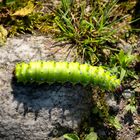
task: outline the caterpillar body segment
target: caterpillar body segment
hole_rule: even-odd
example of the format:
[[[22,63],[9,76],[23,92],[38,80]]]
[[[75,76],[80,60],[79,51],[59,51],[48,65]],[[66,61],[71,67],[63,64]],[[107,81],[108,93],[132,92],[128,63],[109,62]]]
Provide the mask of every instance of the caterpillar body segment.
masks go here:
[[[117,76],[112,76],[109,71],[105,72],[105,71],[100,65],[100,67],[88,65],[89,64],[81,64],[77,62],[73,62],[67,63],[69,62],[64,62],[46,61],[48,62],[42,61],[38,61],[34,62],[31,62],[27,63],[21,62],[23,63],[18,63],[15,68],[15,75],[17,79],[18,82],[22,82],[26,84],[28,82],[32,83],[35,82],[39,84],[46,82],[47,83],[51,84],[55,82],[61,83],[70,82],[73,84],[75,84],[79,83],[84,85],[85,86],[89,84],[92,84],[96,86],[99,86],[104,89],[108,90],[112,90],[118,88],[120,85],[120,80],[115,77]]]

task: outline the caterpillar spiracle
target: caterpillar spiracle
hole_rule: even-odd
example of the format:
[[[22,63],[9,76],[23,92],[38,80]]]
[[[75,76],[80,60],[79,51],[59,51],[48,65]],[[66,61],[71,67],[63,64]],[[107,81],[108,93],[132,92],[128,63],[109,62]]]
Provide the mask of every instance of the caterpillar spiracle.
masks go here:
[[[118,88],[120,85],[120,81],[115,75],[111,75],[110,72],[104,70],[101,66],[97,67],[98,66],[93,66],[86,64],[81,64],[77,62],[69,62],[71,63],[66,62],[44,61],[35,61],[37,62],[32,62],[26,63],[24,62],[16,64],[15,71],[15,75],[18,82],[22,82],[26,84],[28,82],[32,83],[35,82],[39,84],[46,82],[47,83],[52,84],[55,82],[61,83],[70,82],[73,84],[75,84],[79,83],[85,86],[89,84],[95,85],[107,90],[112,90]]]

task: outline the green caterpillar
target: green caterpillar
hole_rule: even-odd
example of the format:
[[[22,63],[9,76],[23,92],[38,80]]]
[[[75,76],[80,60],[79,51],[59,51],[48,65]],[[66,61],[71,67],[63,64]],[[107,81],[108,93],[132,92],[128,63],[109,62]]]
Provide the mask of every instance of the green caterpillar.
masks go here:
[[[37,62],[23,63],[25,62],[19,63],[17,64],[15,70],[15,75],[18,82],[22,82],[24,83],[31,82],[29,83],[35,82],[39,84],[46,82],[50,84],[54,83],[55,82],[61,83],[70,82],[73,84],[81,83],[81,84],[85,86],[89,84],[92,84],[96,86],[99,86],[104,89],[108,90],[112,90],[119,87],[120,85],[120,80],[115,77],[117,76],[111,76],[110,72],[105,72],[105,70],[101,67],[93,66],[86,64],[80,64],[77,62],[69,62],[71,63],[66,62],[62,62],[46,61],[48,62],[40,61],[35,61]]]

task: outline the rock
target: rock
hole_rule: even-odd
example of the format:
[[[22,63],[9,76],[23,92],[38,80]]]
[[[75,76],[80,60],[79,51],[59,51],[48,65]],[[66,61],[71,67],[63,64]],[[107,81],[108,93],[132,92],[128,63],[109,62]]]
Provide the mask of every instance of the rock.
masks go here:
[[[116,99],[115,101],[114,95],[107,95],[106,99],[107,105],[108,103],[110,113],[116,114],[119,110],[119,104],[118,106]]]
[[[131,98],[134,94],[134,92],[129,89],[127,89],[123,91],[122,96],[126,99],[127,99]]]
[[[42,36],[25,36],[27,35],[17,38],[8,38],[7,42],[5,46],[0,48],[0,140],[13,140],[17,139],[28,140],[44,140],[51,139],[62,136],[63,134],[71,132],[78,129],[81,122],[85,116],[87,117],[90,111],[89,108],[91,108],[91,98],[89,94],[83,87],[79,85],[73,86],[71,84],[67,83],[63,85],[59,84],[48,85],[44,83],[43,85],[29,84],[24,85],[21,83],[17,83],[13,72],[16,63],[23,61],[29,62],[27,61],[44,60],[58,60],[56,61],[64,60],[68,47],[69,46],[65,46],[62,50],[62,47],[52,47],[54,42],[49,38]],[[70,55],[67,60],[71,62],[74,58],[73,59]],[[58,48],[58,52],[52,53]]]

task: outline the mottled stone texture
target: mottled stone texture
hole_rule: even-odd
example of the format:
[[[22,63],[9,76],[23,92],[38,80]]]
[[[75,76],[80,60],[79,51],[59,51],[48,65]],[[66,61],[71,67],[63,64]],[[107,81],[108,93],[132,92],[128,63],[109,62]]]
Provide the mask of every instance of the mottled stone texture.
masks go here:
[[[50,139],[50,140],[54,137],[58,137],[64,134],[72,131],[78,129],[81,122],[84,117],[87,116],[90,110],[91,103],[90,98],[91,100],[90,93],[80,85],[73,86],[69,83],[62,85],[56,83],[52,85],[44,84],[40,85],[32,84],[28,84],[24,85],[21,83],[17,83],[13,76],[14,65],[18,62],[25,61],[27,62],[33,60],[65,60],[68,51],[68,47],[53,46],[53,42],[51,39],[40,36],[26,36],[28,35],[17,38],[9,38],[5,46],[0,48],[0,140],[35,140],[44,140]],[[67,60],[71,62],[74,58],[69,56]]]

